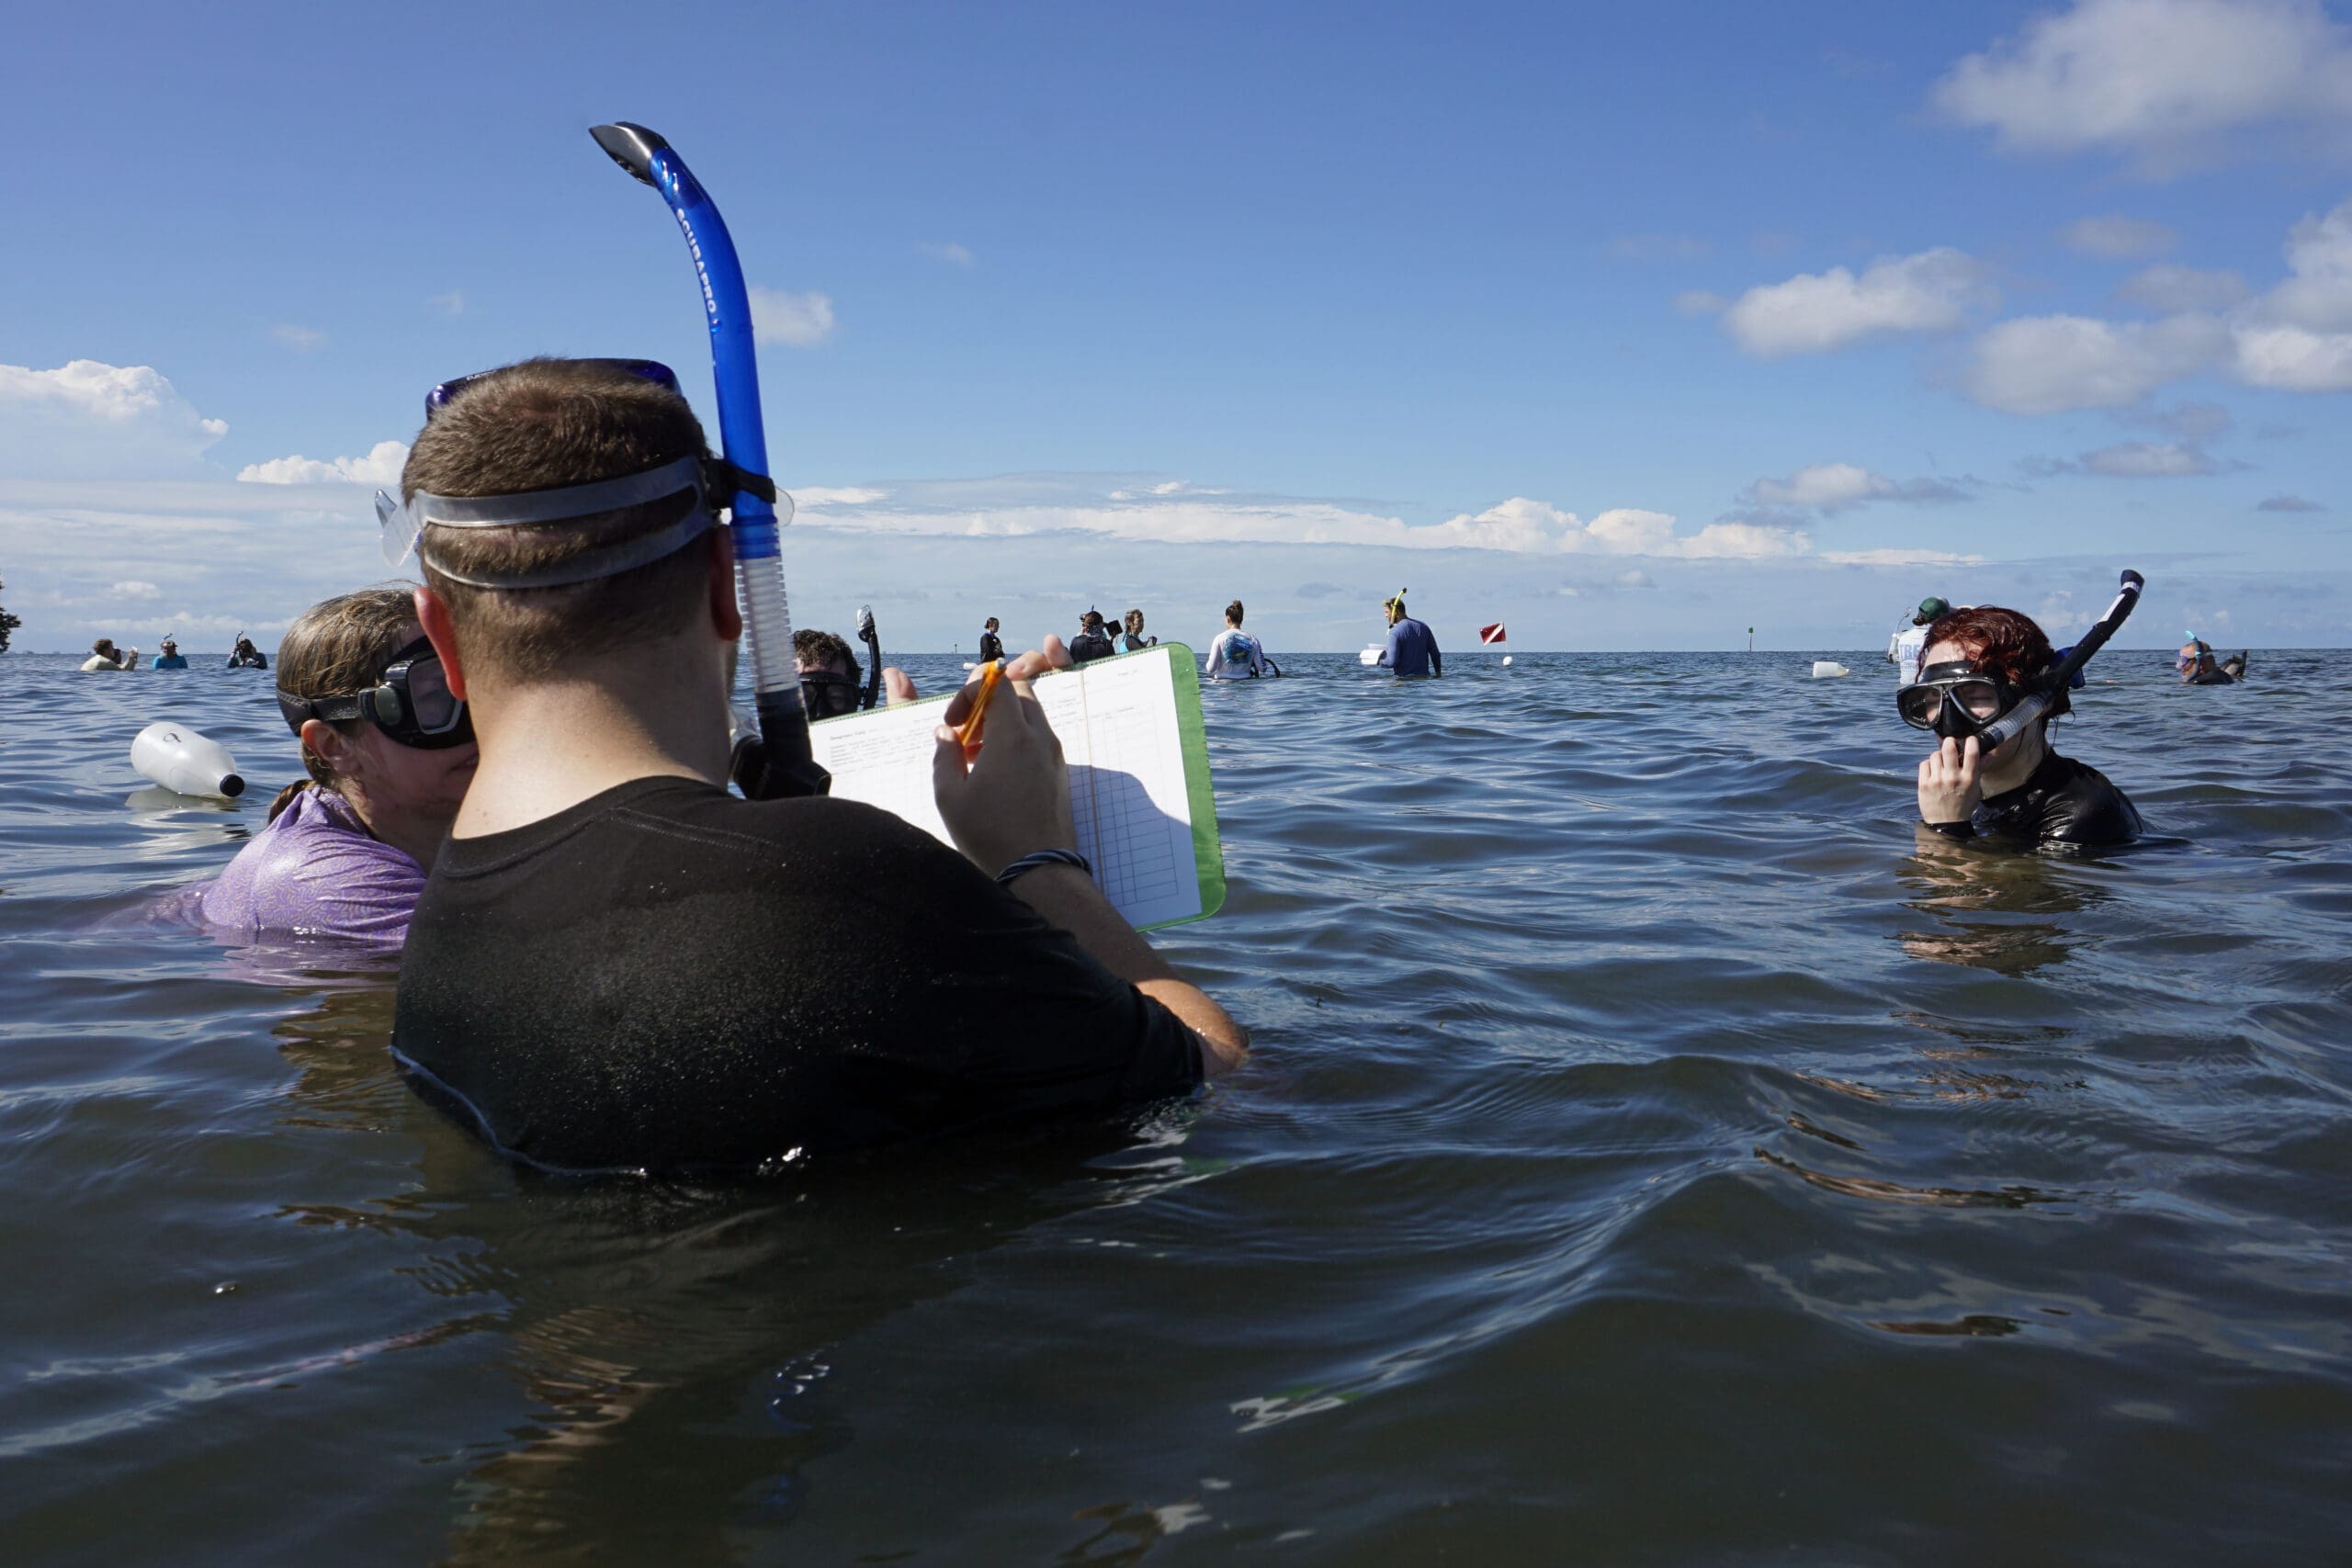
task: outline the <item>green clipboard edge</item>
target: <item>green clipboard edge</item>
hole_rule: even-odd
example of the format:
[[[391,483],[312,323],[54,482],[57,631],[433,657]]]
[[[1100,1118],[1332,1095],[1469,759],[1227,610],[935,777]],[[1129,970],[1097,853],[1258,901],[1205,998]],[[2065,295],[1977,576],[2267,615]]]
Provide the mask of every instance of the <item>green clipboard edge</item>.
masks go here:
[[[1171,681],[1184,763],[1187,798],[1202,913],[1139,929],[1154,930],[1206,919],[1220,911],[1227,893],[1201,698],[1197,658],[1189,645],[1167,642],[1151,651],[1166,653],[1172,661]]]

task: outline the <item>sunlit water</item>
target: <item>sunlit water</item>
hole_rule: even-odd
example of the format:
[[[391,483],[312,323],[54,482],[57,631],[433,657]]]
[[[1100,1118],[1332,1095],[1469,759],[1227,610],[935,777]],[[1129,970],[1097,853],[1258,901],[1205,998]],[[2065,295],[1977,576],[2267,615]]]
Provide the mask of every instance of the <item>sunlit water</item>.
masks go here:
[[[510,1169],[414,1097],[390,1066],[386,982],[321,953],[233,952],[147,916],[161,892],[218,872],[295,766],[263,678],[218,671],[85,678],[64,659],[0,659],[0,1558],[42,1562],[2339,1562],[2352,1539],[2352,856],[2346,655],[2258,653],[2248,686],[2181,689],[2158,654],[2109,654],[2060,743],[2123,783],[2165,843],[2102,863],[1920,851],[1910,825],[1914,737],[1894,718],[1883,664],[1816,683],[1806,654],[1460,657],[1442,683],[1399,683],[1338,658],[1292,660],[1293,679],[1205,693],[1231,897],[1222,916],[1158,939],[1257,1032],[1254,1061],[1195,1104],[1105,1131],[837,1160],[729,1190],[558,1182]],[[169,716],[230,744],[255,786],[233,809],[135,793],[130,737]],[[955,661],[910,660],[935,686]]]

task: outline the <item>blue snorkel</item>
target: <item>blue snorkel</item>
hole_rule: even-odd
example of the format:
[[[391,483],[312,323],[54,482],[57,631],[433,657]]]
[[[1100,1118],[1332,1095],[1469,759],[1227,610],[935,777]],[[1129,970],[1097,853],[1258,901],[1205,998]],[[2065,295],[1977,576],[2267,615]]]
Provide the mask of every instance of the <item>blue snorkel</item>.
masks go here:
[[[811,753],[807,713],[799,685],[780,552],[780,526],[791,517],[790,499],[778,493],[768,473],[750,304],[735,246],[716,206],[679,156],[658,133],[627,121],[591,128],[595,142],[624,170],[662,195],[685,235],[702,291],[709,325],[723,457],[739,474],[742,487],[726,502],[730,508],[739,597],[750,649],[763,765],[740,770],[736,779],[752,799],[825,794],[831,781]]]

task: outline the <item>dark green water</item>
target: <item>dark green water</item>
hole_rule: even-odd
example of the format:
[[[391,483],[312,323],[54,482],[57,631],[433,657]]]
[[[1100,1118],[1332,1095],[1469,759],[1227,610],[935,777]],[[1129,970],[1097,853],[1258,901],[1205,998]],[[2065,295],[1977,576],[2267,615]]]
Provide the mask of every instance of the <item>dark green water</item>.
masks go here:
[[[734,1190],[558,1184],[505,1168],[412,1096],[387,1060],[388,991],[314,953],[233,953],[143,917],[159,891],[216,873],[295,766],[263,680],[218,671],[83,678],[62,659],[0,659],[0,1561],[15,1562],[2340,1562],[2352,1549],[2352,754],[2346,655],[2258,652],[2249,686],[2181,689],[2160,654],[2109,653],[2059,743],[2123,783],[2166,844],[2101,864],[1919,851],[1909,825],[1914,736],[1894,718],[1883,665],[1809,682],[1806,655],[1530,656],[1402,686],[1339,658],[1293,660],[1297,678],[1205,694],[1232,895],[1224,915],[1160,940],[1258,1033],[1254,1063],[1195,1105],[1099,1134],[835,1162]],[[169,716],[229,743],[256,786],[236,810],[131,796],[130,735]]]

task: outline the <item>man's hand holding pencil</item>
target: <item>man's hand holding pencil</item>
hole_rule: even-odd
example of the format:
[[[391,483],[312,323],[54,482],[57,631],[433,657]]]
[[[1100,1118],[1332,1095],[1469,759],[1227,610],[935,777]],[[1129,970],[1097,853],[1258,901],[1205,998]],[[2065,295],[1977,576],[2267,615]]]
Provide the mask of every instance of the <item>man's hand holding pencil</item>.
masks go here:
[[[1023,855],[1041,850],[1076,848],[1069,806],[1068,774],[1061,748],[1035,696],[1030,681],[1047,671],[1069,668],[1074,661],[1059,637],[1048,635],[1042,649],[1028,651],[1001,668],[989,661],[949,704],[935,734],[934,801],[959,851],[990,876]]]

